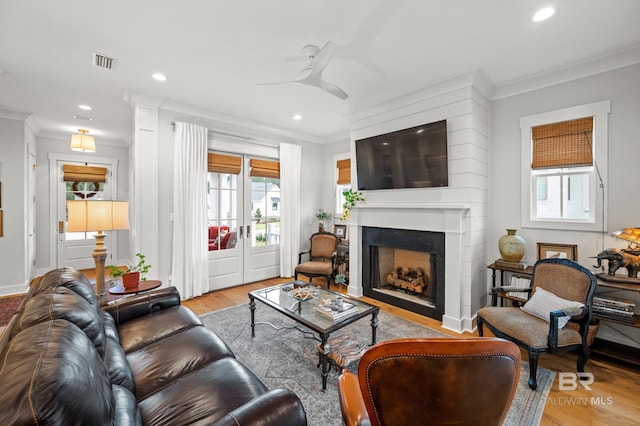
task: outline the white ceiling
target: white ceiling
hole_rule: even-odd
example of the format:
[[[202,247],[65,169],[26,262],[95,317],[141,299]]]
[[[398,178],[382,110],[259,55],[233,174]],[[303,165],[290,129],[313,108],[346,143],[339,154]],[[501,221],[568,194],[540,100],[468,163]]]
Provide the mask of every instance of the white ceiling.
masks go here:
[[[166,105],[187,105],[210,116],[224,115],[297,134],[315,141],[330,140],[349,131],[349,112],[466,73],[481,70],[498,89],[531,77],[640,46],[640,0],[382,0],[193,0],[180,2],[173,0],[55,0],[0,0],[0,108],[33,114],[40,135],[67,137],[79,127],[91,129],[98,142],[129,144],[132,132],[132,110],[125,93],[151,96]],[[300,49],[307,44],[323,45],[329,40],[338,46],[323,75],[326,80],[343,88],[351,96],[345,102],[314,87],[290,84],[263,85],[259,83],[295,80],[306,63]],[[529,21],[537,8],[555,3],[556,15],[542,24]],[[92,65],[92,51],[116,58],[113,70],[98,69]],[[153,72],[166,73],[168,81],[160,83],[150,79]],[[88,104],[94,108],[89,114],[78,109],[77,104]],[[91,122],[74,119],[73,114],[91,115]],[[299,122],[291,119],[296,112],[304,117]]]

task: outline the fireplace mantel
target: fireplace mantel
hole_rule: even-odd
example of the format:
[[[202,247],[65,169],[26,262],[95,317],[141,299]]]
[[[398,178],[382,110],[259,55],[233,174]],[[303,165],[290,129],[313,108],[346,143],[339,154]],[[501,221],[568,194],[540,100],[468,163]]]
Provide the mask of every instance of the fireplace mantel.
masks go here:
[[[349,224],[350,246],[350,274],[349,293],[358,296],[363,296],[362,278],[362,227],[375,227],[438,232],[445,232],[445,308],[442,320],[444,327],[459,332],[473,330],[472,318],[465,312],[468,298],[470,278],[469,273],[470,256],[469,247],[471,243],[469,233],[470,223],[471,203],[459,202],[452,203],[436,202],[366,202],[352,208]]]

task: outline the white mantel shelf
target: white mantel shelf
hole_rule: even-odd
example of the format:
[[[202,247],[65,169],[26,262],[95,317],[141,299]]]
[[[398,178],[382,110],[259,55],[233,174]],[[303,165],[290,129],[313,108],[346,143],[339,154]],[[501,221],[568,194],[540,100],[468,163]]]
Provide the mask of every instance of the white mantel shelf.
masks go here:
[[[467,203],[458,203],[454,204],[446,203],[378,203],[372,204],[369,203],[365,204],[361,204],[353,207],[352,209],[422,209],[427,210],[431,209],[438,210],[457,210],[459,211],[470,210],[471,206]]]

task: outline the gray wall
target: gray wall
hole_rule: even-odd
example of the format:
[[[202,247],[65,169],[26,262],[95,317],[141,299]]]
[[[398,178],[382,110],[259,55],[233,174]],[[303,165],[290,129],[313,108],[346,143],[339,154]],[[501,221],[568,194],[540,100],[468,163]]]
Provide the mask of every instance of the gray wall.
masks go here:
[[[640,170],[637,164],[640,157],[640,65],[634,65],[616,70],[493,101],[492,106],[489,187],[489,226],[488,245],[489,261],[500,257],[497,244],[499,237],[510,227],[520,228],[520,136],[519,119],[524,116],[605,100],[611,100],[611,112],[609,116],[608,164],[609,176],[609,187],[605,191],[608,201],[608,228],[605,233],[534,229],[519,229],[518,233],[526,240],[525,262],[533,263],[536,259],[536,242],[578,244],[578,262],[590,269],[595,262],[590,257],[595,255],[604,247],[626,248],[625,242],[610,237],[612,231],[631,226],[639,226],[640,199],[637,195],[637,186],[640,179]],[[604,328],[598,335],[631,344],[620,332]],[[615,326],[625,334],[635,334],[635,340],[639,340],[640,330]],[[618,296],[640,300],[637,294],[621,292]]]

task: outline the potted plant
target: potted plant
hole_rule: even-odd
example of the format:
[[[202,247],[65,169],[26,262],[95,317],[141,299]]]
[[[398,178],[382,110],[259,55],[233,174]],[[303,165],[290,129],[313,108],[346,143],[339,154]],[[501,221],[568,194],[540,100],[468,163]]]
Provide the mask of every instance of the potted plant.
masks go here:
[[[318,212],[316,213],[316,217],[319,221],[318,226],[318,231],[320,232],[324,232],[325,224],[325,223],[329,221],[331,217],[330,213],[325,211],[322,209],[318,209]]]
[[[125,289],[136,288],[139,284],[140,280],[146,280],[146,274],[152,266],[147,264],[146,265],[145,255],[138,253],[136,255],[138,261],[136,265],[121,267],[113,265],[108,266],[110,275],[114,278],[122,277],[123,286]]]
[[[349,220],[350,216],[350,209],[355,206],[356,202],[365,201],[362,192],[356,191],[351,188],[343,192],[345,198],[345,202],[343,204],[343,211],[341,219],[345,221]]]

